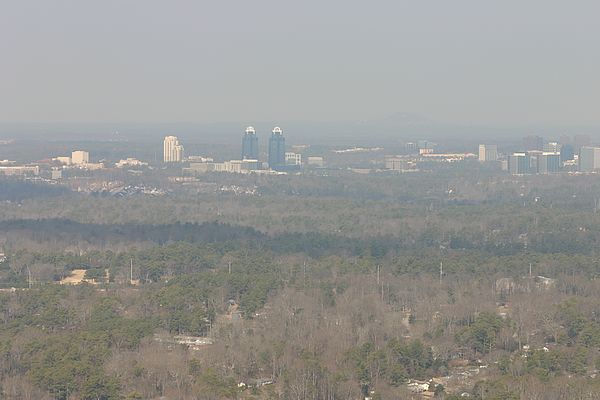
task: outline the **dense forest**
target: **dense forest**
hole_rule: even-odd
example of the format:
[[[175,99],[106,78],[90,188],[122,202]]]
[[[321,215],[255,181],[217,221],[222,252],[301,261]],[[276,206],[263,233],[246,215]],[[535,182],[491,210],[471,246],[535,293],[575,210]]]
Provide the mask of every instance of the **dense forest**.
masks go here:
[[[0,240],[5,256],[0,263],[0,393],[6,399],[324,399],[525,399],[600,399],[600,260],[596,251],[600,242],[600,215],[596,214],[600,187],[594,177],[513,177],[466,173],[458,168],[440,174],[353,176],[234,177],[209,174],[205,179],[219,186],[244,185],[258,188],[255,194],[201,193],[189,188],[171,188],[167,196],[120,198],[84,194],[6,180],[11,192],[0,205]]]

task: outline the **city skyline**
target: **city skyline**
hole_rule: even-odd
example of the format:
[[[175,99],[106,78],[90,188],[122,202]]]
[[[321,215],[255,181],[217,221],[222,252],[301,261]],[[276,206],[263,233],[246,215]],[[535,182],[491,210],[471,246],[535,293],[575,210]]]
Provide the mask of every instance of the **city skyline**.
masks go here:
[[[421,2],[412,0],[247,1],[133,0],[18,0],[0,5],[0,261],[1,347],[0,399],[49,400],[202,399],[271,400],[503,399],[600,400],[600,112],[600,23],[600,2],[530,0]]]
[[[264,153],[260,153],[257,133],[255,127],[247,126],[243,134],[240,148],[241,158],[226,159],[211,152],[199,154],[184,154],[184,148],[178,137],[171,135],[163,138],[163,164],[179,163],[182,174],[193,177],[206,172],[263,173],[299,173],[317,167],[325,167],[325,154],[366,154],[368,167],[355,170],[377,172],[389,170],[403,172],[419,170],[418,165],[431,162],[452,163],[477,159],[482,163],[486,163],[489,171],[503,171],[515,175],[574,173],[597,173],[600,169],[599,155],[600,147],[591,146],[591,138],[585,135],[561,136],[558,140],[535,135],[525,136],[520,142],[499,152],[497,144],[479,144],[473,153],[468,146],[458,151],[449,151],[444,146],[426,139],[417,139],[398,147],[386,148],[380,147],[368,148],[353,146],[325,151],[321,146],[316,154],[309,145],[292,145],[287,149],[282,127],[277,126],[272,129],[265,160]],[[30,159],[25,163],[7,159],[1,161],[0,173],[15,175],[51,173],[52,180],[62,179],[61,169],[79,169],[88,171],[127,167],[152,167],[151,163],[135,157],[135,147],[131,146],[126,153],[121,153],[118,159],[96,158],[97,162],[90,162],[90,152],[86,150],[72,150],[71,157],[54,154],[50,157],[37,161]],[[338,162],[336,168],[347,168],[352,165]]]

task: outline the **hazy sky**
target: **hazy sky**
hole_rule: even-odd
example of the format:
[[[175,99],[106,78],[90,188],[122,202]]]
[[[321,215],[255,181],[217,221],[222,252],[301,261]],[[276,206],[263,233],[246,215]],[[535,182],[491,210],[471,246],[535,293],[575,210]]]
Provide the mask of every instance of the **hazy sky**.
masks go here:
[[[0,0],[0,122],[197,122],[279,120],[351,120],[376,118],[395,112],[412,112],[443,122],[489,124],[571,124],[600,126],[600,1],[425,0],[402,1],[262,0],[227,1],[75,0]]]

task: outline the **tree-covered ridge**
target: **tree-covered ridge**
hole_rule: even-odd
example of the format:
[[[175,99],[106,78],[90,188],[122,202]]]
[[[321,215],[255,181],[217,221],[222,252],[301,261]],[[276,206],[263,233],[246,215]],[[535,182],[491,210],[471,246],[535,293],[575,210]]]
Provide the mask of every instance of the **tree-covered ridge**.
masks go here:
[[[412,391],[427,388],[427,394],[437,398],[516,399],[595,399],[599,392],[600,346],[598,233],[600,229],[600,214],[593,211],[598,184],[589,177],[568,181],[513,177],[505,182],[485,175],[469,177],[454,169],[441,177],[411,176],[336,177],[322,181],[314,177],[248,178],[259,189],[257,196],[173,192],[163,198],[115,198],[68,193],[55,197],[36,197],[0,204],[0,240],[7,259],[0,263],[0,393],[7,398],[22,399],[298,399],[304,400],[422,398]],[[86,281],[74,286],[61,284],[77,274]],[[226,176],[224,184],[240,184],[239,178]]]
[[[81,254],[24,252],[10,259],[11,267],[22,259],[31,262],[52,262],[64,268],[80,267],[84,260],[102,268],[108,267],[116,278],[127,275],[133,257],[137,275],[145,272],[145,265],[154,265],[157,280],[150,279],[137,288],[113,281],[97,286],[66,287],[37,281],[32,289],[3,294],[0,298],[5,318],[0,331],[7,376],[23,376],[55,399],[70,396],[117,398],[123,394],[146,397],[149,393],[172,393],[173,388],[152,355],[166,350],[153,340],[153,334],[211,336],[217,341],[198,356],[177,352],[166,368],[183,368],[179,390],[192,398],[202,390],[216,398],[235,398],[246,394],[237,390],[237,383],[271,379],[283,393],[344,398],[345,389],[355,394],[373,391],[382,395],[405,390],[408,381],[452,374],[455,355],[469,359],[497,359],[498,375],[557,381],[569,375],[585,377],[599,360],[589,352],[600,348],[600,333],[594,312],[596,283],[587,279],[585,270],[578,270],[576,276],[560,274],[560,261],[543,255],[529,255],[537,266],[556,262],[559,283],[549,290],[536,287],[524,277],[515,274],[513,293],[486,295],[493,286],[489,266],[524,260],[515,256],[484,261],[475,256],[465,259],[463,251],[445,257],[446,275],[441,287],[435,276],[438,261],[418,264],[415,255],[376,258],[371,256],[307,258],[294,253],[283,256],[270,250],[177,243],[121,253],[95,252]],[[551,305],[549,314],[533,314],[528,292]],[[497,315],[496,301],[513,301],[511,314],[504,318]],[[485,391],[517,393],[512,385],[485,387]],[[230,316],[232,303],[242,315],[239,324],[222,319]],[[159,390],[133,383],[159,379]],[[520,350],[527,341],[536,340],[529,350]],[[503,271],[503,267],[491,270],[495,276]],[[256,392],[266,396],[271,387]],[[378,263],[383,263],[377,283]]]

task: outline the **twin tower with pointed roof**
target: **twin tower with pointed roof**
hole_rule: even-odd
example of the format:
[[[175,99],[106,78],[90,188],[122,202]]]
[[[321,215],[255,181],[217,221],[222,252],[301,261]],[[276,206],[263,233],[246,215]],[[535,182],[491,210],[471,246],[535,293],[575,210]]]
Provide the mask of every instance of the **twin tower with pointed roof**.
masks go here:
[[[268,159],[269,168],[276,170],[284,168],[286,164],[285,155],[285,140],[282,129],[279,127],[275,127],[269,140]],[[241,156],[242,160],[259,160],[259,153],[258,138],[255,130],[252,126],[246,127],[246,129],[242,139],[242,152]]]

